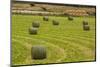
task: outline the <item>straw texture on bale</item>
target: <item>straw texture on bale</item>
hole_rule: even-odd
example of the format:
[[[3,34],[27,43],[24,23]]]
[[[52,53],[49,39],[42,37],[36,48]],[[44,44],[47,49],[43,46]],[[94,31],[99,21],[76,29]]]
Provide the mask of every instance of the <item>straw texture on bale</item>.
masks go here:
[[[59,25],[59,22],[55,20],[52,21],[53,25]]]
[[[73,20],[73,17],[72,16],[68,16],[68,20]]]
[[[34,21],[32,24],[33,27],[39,28],[40,26],[40,25],[39,21]]]
[[[89,25],[83,25],[83,30],[87,31],[91,30],[90,29]]]
[[[83,23],[83,25],[88,25],[88,22],[84,20]]]
[[[32,59],[45,59],[46,57],[46,48],[44,46],[36,45],[38,46],[33,46],[31,49],[31,55]]]
[[[38,29],[33,27],[30,27],[29,30],[29,34],[37,34]]]
[[[44,21],[48,21],[49,20],[48,16],[44,16],[43,19]]]

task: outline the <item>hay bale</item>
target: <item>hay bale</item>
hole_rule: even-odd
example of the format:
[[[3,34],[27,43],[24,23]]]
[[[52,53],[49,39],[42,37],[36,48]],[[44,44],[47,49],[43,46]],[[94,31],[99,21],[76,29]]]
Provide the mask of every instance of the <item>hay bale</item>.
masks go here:
[[[83,25],[88,25],[88,23],[85,19],[83,22]]]
[[[30,4],[31,8],[32,7],[36,5],[33,3]]]
[[[73,17],[72,16],[68,16],[68,20],[73,20]]]
[[[38,45],[37,46],[33,46],[31,49],[31,55],[32,59],[45,59],[46,57],[46,48],[42,46]]]
[[[47,11],[46,7],[40,7],[45,11]]]
[[[37,28],[41,26],[40,25],[39,21],[34,21],[32,24],[32,26]]]
[[[51,21],[53,22],[53,25],[59,25],[59,22],[55,20]]]
[[[83,25],[83,30],[87,31],[91,30],[90,29],[89,25]]]
[[[49,20],[48,16],[44,16],[43,19],[44,21],[48,21]]]
[[[37,34],[38,29],[33,27],[30,27],[29,30],[29,34]]]

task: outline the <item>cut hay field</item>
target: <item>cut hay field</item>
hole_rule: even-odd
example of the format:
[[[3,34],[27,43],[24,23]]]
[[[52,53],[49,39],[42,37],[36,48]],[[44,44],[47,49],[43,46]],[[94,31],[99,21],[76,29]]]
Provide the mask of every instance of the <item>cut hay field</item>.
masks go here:
[[[74,17],[74,20],[72,21],[70,21],[66,18],[68,17],[61,17],[49,16],[49,21],[43,21],[43,16],[24,15],[14,15],[13,13],[12,18],[12,64],[14,65],[18,65],[35,64],[41,64],[54,63],[71,62],[88,61],[94,61],[95,59],[95,17]],[[34,45],[44,45],[47,49],[47,58],[43,60],[32,60],[31,57],[31,47]],[[30,35],[28,30],[31,25],[32,27],[32,22],[37,20],[40,21],[40,26],[37,35]],[[89,22],[90,30],[91,31],[84,31],[83,29],[82,22],[84,19],[88,21]],[[52,24],[52,20],[54,19],[60,22],[58,26]]]

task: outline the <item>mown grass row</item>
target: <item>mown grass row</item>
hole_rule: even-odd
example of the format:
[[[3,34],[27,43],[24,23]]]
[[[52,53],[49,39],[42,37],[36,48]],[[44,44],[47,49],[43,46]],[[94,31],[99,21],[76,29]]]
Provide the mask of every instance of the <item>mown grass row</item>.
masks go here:
[[[53,40],[48,39],[49,41],[48,42],[53,42],[55,45],[59,45],[61,47],[62,45],[63,49],[66,49],[66,48],[69,49],[69,53],[72,53],[70,52],[73,46],[77,46],[77,44],[76,43],[73,46],[70,46],[70,43],[69,44],[63,43],[63,42],[59,42],[60,40],[58,40],[58,42]],[[80,50],[77,50],[77,49],[80,49],[81,47],[78,48],[76,47],[76,50],[75,47],[74,47],[74,52],[73,53],[75,53],[76,51],[79,52]],[[82,51],[86,52],[88,50],[82,49]],[[72,62],[72,58],[75,58],[73,57],[74,55],[72,55],[72,57],[70,58]],[[75,59],[76,59],[76,61],[80,61],[79,59],[76,59],[76,58]],[[70,60],[67,59],[67,61],[69,61],[70,62]],[[81,57],[83,56],[84,54],[81,54],[82,56]],[[89,57],[86,54],[85,56]],[[43,40],[43,36],[41,40]],[[40,40],[37,41],[42,42]],[[87,59],[83,57],[83,59]],[[69,49],[69,47],[72,47]],[[77,56],[78,58],[81,58]],[[50,59],[53,62],[53,60]],[[69,56],[71,56],[70,54]],[[89,58],[87,58],[88,60]],[[71,45],[72,45],[72,42]],[[69,46],[69,47],[66,46]],[[65,57],[68,58],[68,57]],[[82,62],[82,59],[81,59]],[[47,40],[46,41],[47,42]],[[68,53],[68,51],[67,52]],[[73,59],[73,60],[75,60]],[[62,61],[62,62],[64,62]],[[35,63],[33,62],[33,63]],[[21,37],[21,36],[20,36]],[[31,38],[32,39],[32,38]],[[39,38],[38,38],[39,39]],[[47,39],[47,38],[46,38]],[[24,39],[23,39],[24,40]],[[33,44],[34,44],[34,43]],[[65,45],[65,46],[64,46]],[[90,53],[89,53],[90,54]],[[68,55],[68,54],[67,54]],[[77,55],[77,54],[76,54]],[[54,57],[54,56],[53,56]],[[57,59],[56,59],[57,60]],[[37,63],[38,63],[38,62]]]

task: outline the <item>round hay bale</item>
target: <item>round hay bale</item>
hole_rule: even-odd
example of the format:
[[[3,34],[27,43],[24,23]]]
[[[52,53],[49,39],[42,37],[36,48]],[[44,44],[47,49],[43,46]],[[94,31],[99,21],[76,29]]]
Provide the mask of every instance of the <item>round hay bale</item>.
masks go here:
[[[83,25],[88,25],[88,23],[85,19],[83,22]]]
[[[73,20],[73,17],[72,16],[68,16],[68,20]]]
[[[38,46],[33,46],[31,49],[31,55],[32,59],[45,59],[47,55],[46,52],[46,48],[44,46],[36,45]]]
[[[31,8],[32,7],[36,5],[33,3],[30,4]]]
[[[39,21],[34,21],[32,24],[33,27],[39,28],[40,26],[40,25]]]
[[[29,34],[37,34],[38,29],[33,27],[30,27],[29,30]]]
[[[89,25],[83,25],[83,30],[87,31],[91,30],[90,29]]]
[[[48,21],[49,20],[48,16],[44,16],[43,19],[44,21]]]
[[[51,21],[53,22],[53,25],[59,25],[59,22],[55,20]]]
[[[45,11],[47,11],[47,8],[45,7],[40,7]]]

